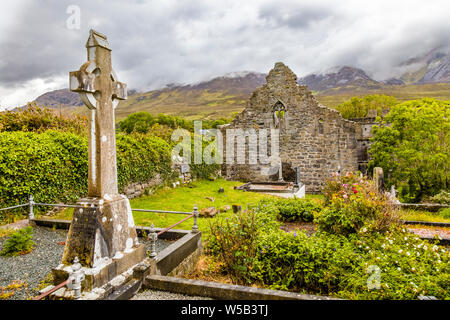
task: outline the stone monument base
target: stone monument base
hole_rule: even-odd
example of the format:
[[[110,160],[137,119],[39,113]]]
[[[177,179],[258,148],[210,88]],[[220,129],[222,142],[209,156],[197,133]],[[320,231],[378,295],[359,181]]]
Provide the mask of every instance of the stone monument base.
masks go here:
[[[82,268],[86,277],[82,282],[82,291],[91,291],[95,288],[100,288],[108,283],[118,276],[142,262],[146,257],[146,249],[144,244],[140,244],[135,248],[134,248],[129,252],[125,252],[121,258],[117,257],[105,259],[103,263],[93,268],[85,267]],[[61,264],[52,270],[53,280],[55,286],[67,279],[72,271],[71,266]]]
[[[78,202],[79,208],[75,209],[69,231],[61,264],[52,271],[55,285],[64,282],[73,271],[72,266],[75,260],[79,262],[85,277],[81,285],[81,291],[91,291],[95,288],[100,288],[116,277],[144,260],[146,256],[145,244],[139,243],[128,198],[120,194],[112,196],[106,195],[102,198],[88,198],[82,199]]]

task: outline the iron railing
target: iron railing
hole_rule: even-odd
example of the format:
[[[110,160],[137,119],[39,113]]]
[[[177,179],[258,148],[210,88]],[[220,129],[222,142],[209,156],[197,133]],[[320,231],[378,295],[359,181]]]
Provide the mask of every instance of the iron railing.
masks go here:
[[[199,231],[197,222],[199,214],[197,206],[195,204],[192,212],[159,210],[141,209],[130,209],[133,211],[157,213],[183,214],[188,216],[166,228],[163,229],[157,233],[153,223],[152,224],[147,238],[150,242],[150,249],[149,258],[156,258],[157,255],[156,250],[156,242],[159,236],[185,221],[191,218],[194,219],[192,230],[193,234]],[[40,300],[44,298],[62,287],[66,286],[74,290],[74,298],[77,299],[81,297],[81,282],[84,278],[84,272],[81,267],[77,258],[75,258],[73,268],[73,274],[70,275],[68,279],[59,284],[42,294],[32,299],[35,300]],[[29,211],[28,216],[29,220],[35,219],[33,207],[38,206],[64,207],[71,208],[86,208],[87,205],[54,204],[35,202],[33,196],[30,194],[28,203],[13,206],[4,208],[0,208],[0,211],[9,210],[29,206]]]

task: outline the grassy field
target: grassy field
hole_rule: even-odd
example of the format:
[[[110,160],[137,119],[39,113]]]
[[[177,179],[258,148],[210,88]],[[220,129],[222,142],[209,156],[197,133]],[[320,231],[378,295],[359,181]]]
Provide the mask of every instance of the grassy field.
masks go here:
[[[235,190],[234,187],[242,184],[242,182],[228,181],[221,179],[213,181],[208,181],[204,180],[191,183],[190,185],[176,188],[165,187],[158,190],[153,194],[129,200],[133,209],[143,209],[192,212],[195,203],[199,210],[209,207],[213,207],[219,209],[226,205],[232,206],[233,204],[240,205],[245,210],[247,206],[254,206],[262,199],[275,197],[263,194],[250,192],[245,192],[241,190]],[[152,222],[157,227],[163,228],[167,227],[187,217],[181,214],[159,213],[139,212],[134,210],[133,214],[136,225],[143,226],[151,226]],[[401,219],[410,220],[438,222],[450,222],[450,217],[446,214],[412,210],[401,210]],[[208,218],[200,217],[198,220],[198,225],[204,239],[208,232],[208,221],[215,218]],[[59,219],[72,220],[73,209],[65,209],[50,218]],[[191,230],[193,223],[193,219],[189,219],[176,227],[178,229]],[[321,195],[307,195],[307,199],[317,199],[319,202],[324,197]],[[232,210],[225,212],[219,213],[220,216],[232,216]],[[224,193],[217,192],[222,186]],[[205,197],[214,198],[213,202]]]
[[[137,198],[130,200],[131,207],[134,209],[146,209],[172,211],[181,211],[192,212],[195,203],[199,210],[208,207],[214,207],[219,209],[225,205],[230,206],[234,204],[241,205],[244,209],[248,206],[257,204],[260,200],[271,196],[257,193],[234,190],[234,186],[243,184],[242,182],[228,181],[221,179],[213,181],[198,181],[186,186],[175,188],[164,188],[157,190],[154,194]],[[133,214],[136,225],[145,226],[149,226],[153,223],[157,227],[167,227],[186,217],[185,215],[178,214],[156,213],[138,212],[134,210]],[[66,209],[51,217],[57,219],[71,220],[73,209]],[[207,232],[207,220],[212,219],[200,217],[198,221],[199,228],[203,235]],[[176,227],[178,229],[191,229],[193,224],[193,219],[189,219]],[[220,215],[232,215],[232,209],[225,213],[220,213]],[[224,188],[224,193],[217,192],[221,187]],[[214,202],[205,198],[210,197],[214,198]]]

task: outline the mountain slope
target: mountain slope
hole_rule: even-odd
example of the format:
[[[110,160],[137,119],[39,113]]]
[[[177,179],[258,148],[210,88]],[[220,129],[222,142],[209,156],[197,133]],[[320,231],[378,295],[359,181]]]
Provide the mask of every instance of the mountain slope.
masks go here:
[[[401,64],[400,67],[404,67],[411,70],[402,75],[401,78],[406,84],[417,83],[421,84],[424,83],[450,83],[450,54],[438,49],[434,49],[425,55],[410,59]]]
[[[243,109],[247,100],[255,89],[265,83],[266,74],[253,72],[235,72],[198,83],[183,85],[171,85],[161,89],[144,92],[129,91],[128,99],[120,103],[116,110],[116,121],[120,121],[133,112],[146,111],[156,115],[160,113],[179,116],[189,119],[210,119],[229,118]],[[307,85],[314,93],[321,104],[333,107],[354,96],[361,96],[369,94],[385,94],[394,96],[401,101],[426,97],[432,97],[444,100],[450,100],[450,83],[422,83],[405,85],[403,80],[393,78],[382,82],[378,82],[370,78],[363,70],[347,66],[333,68],[324,72],[313,74],[299,79],[298,83]],[[66,89],[47,92],[36,99],[37,104],[57,108],[61,107],[61,112],[65,114],[74,113],[87,115],[87,109],[81,102],[78,95]],[[419,78],[413,82],[417,82],[428,74],[426,81],[445,78],[448,71],[444,65],[438,63],[433,67],[428,67]],[[409,61],[416,66],[421,66],[415,61]],[[436,56],[425,61],[436,60]]]
[[[317,91],[323,91],[338,88],[352,88],[356,87],[369,88],[377,88],[381,86],[381,83],[372,79],[361,69],[348,66],[337,66],[322,72],[311,74],[299,79],[298,84],[307,85],[310,90]]]

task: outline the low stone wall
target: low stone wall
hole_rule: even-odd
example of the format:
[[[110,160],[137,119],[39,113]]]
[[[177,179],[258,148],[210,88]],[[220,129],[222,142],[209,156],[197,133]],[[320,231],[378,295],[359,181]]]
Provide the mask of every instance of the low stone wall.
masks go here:
[[[442,209],[449,208],[450,208],[450,205],[441,204],[427,203],[420,204],[412,203],[402,203],[398,205],[403,209],[422,210],[433,212],[436,212]]]
[[[159,174],[155,174],[157,175],[149,181],[148,182],[134,183],[131,184],[125,187],[122,193],[126,195],[129,199],[132,199],[140,196],[144,193],[146,189],[159,185],[163,183],[163,180]]]
[[[257,288],[253,287],[227,284],[198,280],[185,279],[167,276],[155,275],[151,275],[144,278],[143,289],[149,289],[167,291],[175,293],[180,293],[192,296],[200,296],[223,300],[341,300],[332,297],[302,294],[291,292]]]

